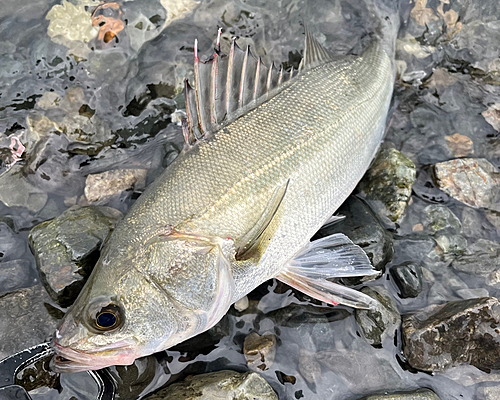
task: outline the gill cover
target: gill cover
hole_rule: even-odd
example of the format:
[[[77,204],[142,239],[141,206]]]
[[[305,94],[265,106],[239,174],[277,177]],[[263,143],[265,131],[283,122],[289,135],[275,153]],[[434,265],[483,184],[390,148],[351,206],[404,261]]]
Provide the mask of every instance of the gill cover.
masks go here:
[[[224,254],[231,254],[234,248],[231,240],[182,232],[169,228],[167,232],[158,236],[148,245],[148,268],[145,275],[146,279],[161,292],[183,313],[190,312],[196,320],[191,329],[186,332],[180,341],[200,333],[214,326],[225,314],[233,302],[235,288],[230,263]]]

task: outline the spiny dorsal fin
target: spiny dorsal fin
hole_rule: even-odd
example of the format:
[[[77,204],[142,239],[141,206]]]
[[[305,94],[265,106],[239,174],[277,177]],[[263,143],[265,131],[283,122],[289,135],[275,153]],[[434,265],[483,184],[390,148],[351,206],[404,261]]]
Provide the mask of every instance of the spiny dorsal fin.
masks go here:
[[[309,30],[305,26],[305,39],[304,56],[301,62],[299,67],[299,71],[301,71],[312,68],[319,65],[332,60],[332,56],[314,37]]]
[[[187,146],[191,147],[199,140],[216,131],[223,125],[229,124],[244,113],[249,111],[275,95],[279,91],[290,84],[297,74],[292,70],[289,74],[281,67],[279,71],[273,63],[269,68],[265,66],[260,58],[256,58],[251,52],[249,47],[242,51],[233,38],[229,55],[222,53],[220,49],[221,29],[219,29],[216,44],[213,55],[206,61],[201,61],[198,54],[198,43],[195,39],[194,62],[194,73],[195,79],[194,88],[186,81],[185,92],[187,121],[183,121],[183,132]]]

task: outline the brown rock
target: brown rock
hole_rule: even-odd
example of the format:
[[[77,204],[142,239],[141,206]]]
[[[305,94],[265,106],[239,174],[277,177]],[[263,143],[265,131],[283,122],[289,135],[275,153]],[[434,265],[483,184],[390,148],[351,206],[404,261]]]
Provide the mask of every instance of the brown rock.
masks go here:
[[[500,175],[496,168],[489,162],[485,159],[481,159],[463,158],[464,159],[455,159],[441,163],[435,164],[434,169],[436,184],[442,191],[455,199],[472,207],[481,208],[479,207],[488,208],[493,207],[497,199],[500,179]]]
[[[91,203],[103,203],[124,191],[130,189],[137,189],[144,188],[145,186],[146,175],[147,171],[143,169],[120,169],[97,174],[87,175],[86,184],[84,191],[86,199]]]
[[[498,327],[500,323],[500,305],[499,300],[493,297],[481,298],[450,302],[440,306],[432,306],[414,315],[403,317],[402,331],[404,355],[411,366],[417,369],[427,371],[440,371],[450,367],[465,364],[469,364],[488,372],[492,369],[500,369],[500,342],[499,337],[500,331]]]
[[[450,150],[454,157],[465,157],[470,155],[474,153],[473,148],[473,142],[469,137],[456,133],[450,136],[446,136],[445,139]]]
[[[276,352],[276,337],[271,333],[260,335],[254,332],[246,336],[244,343],[244,354],[248,365],[252,370],[259,371],[264,371],[269,369],[272,364],[273,364]]]

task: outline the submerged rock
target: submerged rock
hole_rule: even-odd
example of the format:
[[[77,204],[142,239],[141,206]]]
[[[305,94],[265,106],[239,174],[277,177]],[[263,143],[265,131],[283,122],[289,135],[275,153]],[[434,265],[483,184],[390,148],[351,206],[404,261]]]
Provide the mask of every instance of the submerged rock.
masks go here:
[[[428,389],[420,389],[416,391],[406,392],[399,392],[391,394],[372,395],[365,397],[359,400],[441,400],[432,390]]]
[[[437,186],[444,192],[455,199],[469,206],[479,208],[495,208],[499,189],[500,175],[496,168],[486,159],[477,159],[465,158],[463,159],[457,159],[435,164],[434,171]]]
[[[377,347],[381,346],[385,338],[392,336],[401,322],[401,318],[393,300],[388,291],[382,287],[371,288],[373,287],[366,287],[361,289],[361,292],[377,300],[379,304],[376,310],[370,310],[356,309],[355,313],[357,322],[361,329],[365,338],[372,346]]]
[[[392,258],[393,254],[392,246],[393,242],[392,237],[380,224],[367,205],[361,200],[354,196],[350,196],[339,209],[337,213],[339,215],[346,216],[343,220],[334,224],[321,229],[313,239],[322,237],[336,233],[343,233],[349,237],[353,242],[361,247],[368,256],[374,268],[381,271]]]
[[[277,395],[271,387],[264,379],[254,372],[240,373],[234,371],[224,370],[217,372],[204,374],[186,378],[183,382],[175,383],[147,398],[149,400],[239,400],[278,400]]]
[[[266,333],[261,336],[257,333],[253,332],[246,337],[244,342],[243,351],[249,368],[256,371],[267,371],[273,364],[276,352],[276,338],[274,334],[270,333]]]
[[[43,208],[47,201],[48,197],[47,193],[33,185],[23,175],[18,165],[15,165],[9,172],[0,176],[0,201],[9,207],[23,207],[33,212],[38,212]]]
[[[404,215],[409,200],[411,195],[413,184],[416,178],[416,169],[414,163],[400,152],[394,149],[382,149],[358,186],[358,188],[371,205],[382,217],[387,218],[394,223],[400,222]]]
[[[31,288],[20,290],[0,297],[0,360],[15,353],[48,340],[56,329],[57,321],[48,311],[46,304],[51,300],[40,284]]]
[[[500,368],[500,343],[498,339],[498,326],[500,322],[500,305],[498,299],[492,297],[450,302],[440,306],[432,306],[414,315],[403,317],[402,331],[403,343],[403,352],[409,364],[414,368],[426,371],[440,371],[450,367],[465,364],[470,364],[484,371]]]
[[[0,263],[0,296],[4,294],[12,292],[16,290],[33,286],[37,282],[36,275],[30,261],[22,259],[18,259]]]
[[[87,175],[86,184],[84,191],[86,199],[91,203],[103,203],[126,190],[131,189],[141,189],[145,187],[146,181],[146,175],[147,171],[143,169],[122,169],[118,170],[108,171],[98,174]]]
[[[402,264],[393,266],[390,269],[390,274],[399,290],[400,291],[399,296],[402,298],[415,298],[422,292],[422,270],[419,264],[411,262],[407,262]]]
[[[487,283],[497,283],[495,278],[493,276],[500,268],[500,245],[495,242],[483,239],[479,239],[469,247],[462,256],[454,260],[451,266],[458,271],[481,276],[486,278]]]
[[[425,217],[423,223],[423,228],[432,235],[443,232],[455,234],[460,232],[462,227],[459,219],[448,207],[441,205],[437,205],[431,204],[424,208],[424,213]]]
[[[119,211],[106,207],[88,207],[77,209],[69,209],[56,219],[39,224],[31,230],[29,238],[30,246],[35,257],[42,282],[50,295],[60,306],[66,307],[72,304],[85,282],[99,256],[100,248],[114,227],[121,215]]]

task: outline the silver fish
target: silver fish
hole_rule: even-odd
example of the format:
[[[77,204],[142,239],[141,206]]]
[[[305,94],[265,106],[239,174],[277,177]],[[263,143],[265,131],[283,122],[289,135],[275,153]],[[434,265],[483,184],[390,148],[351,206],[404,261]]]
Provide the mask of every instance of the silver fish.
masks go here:
[[[326,280],[332,277],[376,274],[363,251],[340,233],[310,243],[311,237],[332,215],[352,191],[367,169],[382,140],[394,82],[393,63],[377,38],[360,57],[333,58],[307,31],[304,58],[298,71],[287,72],[266,66],[247,49],[241,50],[234,41],[228,56],[221,52],[218,38],[213,57],[201,63],[195,44],[195,86],[185,85],[187,119],[184,123],[185,149],[136,202],[111,236],[87,284],[55,334],[55,369],[64,372],[98,369],[108,366],[131,364],[136,358],[166,349],[210,328],[222,318],[232,304],[266,280],[276,278],[313,297],[331,304],[341,303],[356,307],[369,308],[375,301],[366,295]]]

